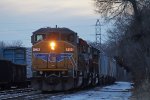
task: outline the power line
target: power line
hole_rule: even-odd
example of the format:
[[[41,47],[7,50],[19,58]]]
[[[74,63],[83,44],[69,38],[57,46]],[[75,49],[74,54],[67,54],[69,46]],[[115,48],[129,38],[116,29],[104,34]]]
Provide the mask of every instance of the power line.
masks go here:
[[[37,29],[24,29],[22,30],[0,30],[0,32],[6,32],[19,31],[32,31]]]
[[[29,31],[38,30],[34,28],[33,29],[29,29],[17,30],[0,30],[0,32],[6,32],[19,31]],[[83,27],[95,27],[95,25],[80,25],[68,26],[67,25],[63,27],[80,27],[78,28]],[[41,28],[43,28],[42,26]],[[62,28],[61,26],[60,28]],[[46,27],[46,26],[45,25],[45,27]]]

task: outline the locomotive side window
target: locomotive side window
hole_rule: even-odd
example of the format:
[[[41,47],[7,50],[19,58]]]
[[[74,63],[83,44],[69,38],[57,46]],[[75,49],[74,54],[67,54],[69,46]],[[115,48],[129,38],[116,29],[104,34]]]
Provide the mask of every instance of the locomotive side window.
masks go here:
[[[74,34],[61,34],[61,40],[66,41],[70,43],[75,44],[77,42],[75,40],[76,38]]]
[[[39,41],[44,39],[44,34],[37,34],[35,40],[35,41]]]

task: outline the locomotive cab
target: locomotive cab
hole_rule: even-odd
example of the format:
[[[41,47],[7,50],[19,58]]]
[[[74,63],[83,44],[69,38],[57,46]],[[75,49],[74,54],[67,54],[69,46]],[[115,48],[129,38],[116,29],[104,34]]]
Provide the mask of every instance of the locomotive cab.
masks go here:
[[[43,28],[38,30],[32,33],[34,34],[31,36],[31,42],[33,45],[40,42],[40,41],[44,40],[51,41],[49,40],[61,41],[65,41],[70,43],[74,45],[77,45],[77,42],[78,38],[77,33],[74,32],[66,28]]]

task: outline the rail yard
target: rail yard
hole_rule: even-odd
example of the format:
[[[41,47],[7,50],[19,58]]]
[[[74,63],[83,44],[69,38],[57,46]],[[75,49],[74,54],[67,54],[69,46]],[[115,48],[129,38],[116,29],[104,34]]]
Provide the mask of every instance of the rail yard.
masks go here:
[[[75,94],[80,92],[84,94],[84,92],[94,90],[92,89],[101,91],[101,88],[107,85],[117,84],[119,83],[115,83],[116,80],[125,79],[129,76],[128,72],[118,62],[115,58],[108,57],[107,55],[103,53],[98,49],[91,45],[81,38],[73,31],[67,28],[59,28],[42,28],[34,32],[31,38],[31,43],[33,44],[32,48],[18,47],[10,47],[2,48],[0,53],[1,57],[0,63],[1,67],[0,88],[1,89],[0,94],[0,98],[3,100],[9,99],[14,100],[18,99],[22,100],[51,99],[60,99],[60,100],[67,97],[65,95]],[[94,88],[98,86],[99,88]],[[108,91],[110,90],[105,90]]]

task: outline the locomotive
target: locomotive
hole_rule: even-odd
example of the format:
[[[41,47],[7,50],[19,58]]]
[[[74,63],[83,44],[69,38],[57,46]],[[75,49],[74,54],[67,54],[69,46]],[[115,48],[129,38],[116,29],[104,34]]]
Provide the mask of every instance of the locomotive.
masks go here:
[[[32,65],[33,75],[31,84],[34,89],[45,91],[59,91],[68,90],[76,88],[80,88],[90,86],[95,86],[99,84],[109,82],[113,83],[115,80],[116,67],[115,65],[110,67],[110,63],[112,66],[113,61],[108,63],[109,62],[106,62],[108,67],[105,68],[106,65],[101,63],[100,51],[87,43],[86,41],[78,37],[77,33],[67,28],[52,28],[46,27],[48,28],[42,28],[34,32],[33,33],[31,37],[31,43],[33,44],[32,49]]]

